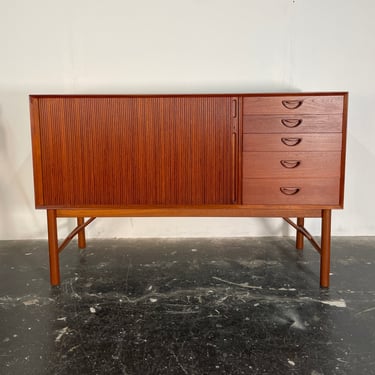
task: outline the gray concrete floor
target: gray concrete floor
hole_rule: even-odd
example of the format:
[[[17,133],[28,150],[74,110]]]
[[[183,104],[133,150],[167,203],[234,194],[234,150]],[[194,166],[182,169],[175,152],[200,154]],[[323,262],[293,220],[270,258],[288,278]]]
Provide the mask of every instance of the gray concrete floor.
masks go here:
[[[47,241],[0,241],[0,374],[284,374],[375,374],[375,237],[334,237],[332,243],[331,289],[319,289],[319,256],[308,243],[302,254],[295,250],[293,238],[267,238],[113,240],[89,240],[87,249],[78,251],[74,242],[60,255],[62,283],[60,287],[51,288],[49,284]]]

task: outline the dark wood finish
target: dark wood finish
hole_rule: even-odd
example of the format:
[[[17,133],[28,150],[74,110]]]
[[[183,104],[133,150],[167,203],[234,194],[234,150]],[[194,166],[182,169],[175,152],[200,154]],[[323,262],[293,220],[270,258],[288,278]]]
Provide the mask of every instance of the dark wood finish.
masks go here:
[[[86,247],[85,228],[97,217],[152,216],[282,217],[297,230],[296,248],[302,250],[305,236],[321,254],[320,285],[326,288],[329,284],[331,209],[343,208],[347,103],[347,93],[282,93],[278,94],[164,95],[31,95],[30,100],[35,195],[35,207],[47,209],[51,285],[60,284],[59,254],[74,236],[78,234],[78,247]],[[58,240],[57,219],[63,217],[77,217],[77,226],[61,244]],[[304,226],[305,217],[322,218],[322,240],[319,246]],[[296,224],[287,217],[297,217]]]

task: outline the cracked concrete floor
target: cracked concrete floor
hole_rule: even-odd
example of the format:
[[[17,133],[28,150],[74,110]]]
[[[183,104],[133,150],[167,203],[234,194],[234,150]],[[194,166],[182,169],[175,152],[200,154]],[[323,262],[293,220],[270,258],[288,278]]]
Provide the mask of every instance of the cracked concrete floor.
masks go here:
[[[319,289],[319,257],[308,243],[302,254],[295,250],[292,237],[268,238],[88,240],[88,248],[80,251],[73,242],[60,256],[62,282],[60,287],[50,288],[49,283],[47,241],[0,241],[0,374],[6,374],[307,374],[375,374],[375,237],[334,237],[332,243],[331,289]]]

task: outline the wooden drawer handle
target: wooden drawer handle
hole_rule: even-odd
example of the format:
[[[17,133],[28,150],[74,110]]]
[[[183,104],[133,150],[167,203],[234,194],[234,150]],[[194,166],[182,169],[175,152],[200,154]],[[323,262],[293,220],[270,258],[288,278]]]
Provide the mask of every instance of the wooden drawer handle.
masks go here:
[[[303,103],[303,100],[283,100],[282,103],[283,106],[288,109],[296,109],[300,107]]]
[[[282,143],[287,146],[295,146],[299,144],[302,140],[302,138],[281,138]]]
[[[280,187],[281,194],[282,193],[286,195],[293,195],[297,194],[300,190],[300,188],[296,187]]]
[[[282,119],[281,122],[284,126],[289,128],[293,128],[297,127],[302,124],[303,120],[301,119]]]
[[[285,168],[292,169],[298,167],[300,165],[300,161],[298,160],[281,160],[280,162],[283,167]]]

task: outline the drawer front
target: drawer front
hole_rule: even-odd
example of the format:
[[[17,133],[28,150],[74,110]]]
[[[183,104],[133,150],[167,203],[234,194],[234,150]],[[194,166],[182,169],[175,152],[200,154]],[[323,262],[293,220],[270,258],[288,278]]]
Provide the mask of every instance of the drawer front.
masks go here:
[[[309,115],[291,116],[269,115],[263,116],[249,115],[243,117],[243,133],[291,133],[295,132],[304,133],[342,132],[342,114],[334,114],[332,115]]]
[[[341,152],[245,152],[243,155],[243,178],[288,178],[315,177],[319,178],[324,177],[340,177],[341,156]]]
[[[250,152],[259,151],[341,151],[342,145],[342,134],[338,133],[328,133],[324,134],[318,133],[315,134],[311,133],[295,133],[291,134],[243,134],[243,151],[252,151]]]
[[[338,178],[318,179],[304,179],[243,179],[243,204],[256,205],[266,205],[271,204],[280,205],[339,205],[340,189],[340,181]]]
[[[325,96],[321,95],[314,96],[314,95],[285,95],[281,96],[251,96],[243,98],[243,115],[262,114],[285,114],[289,115],[293,114],[339,114],[343,112],[344,96],[340,95]]]

